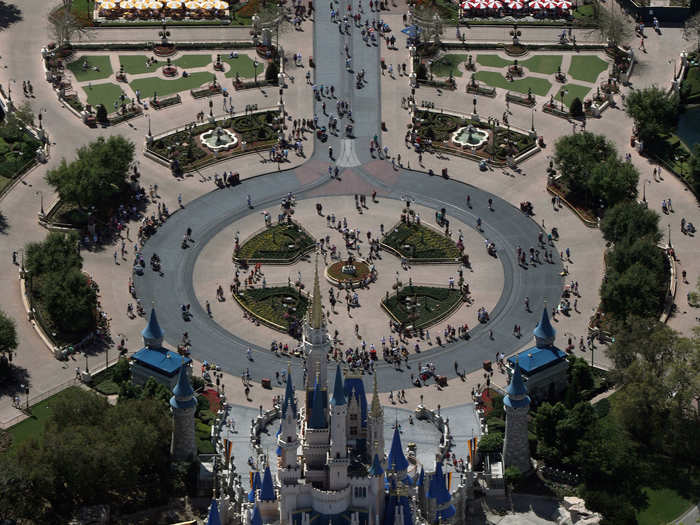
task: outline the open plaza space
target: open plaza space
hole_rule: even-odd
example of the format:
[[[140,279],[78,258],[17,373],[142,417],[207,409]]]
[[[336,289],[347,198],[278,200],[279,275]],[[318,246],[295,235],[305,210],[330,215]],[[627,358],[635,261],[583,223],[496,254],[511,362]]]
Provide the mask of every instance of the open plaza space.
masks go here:
[[[0,429],[0,471],[6,454],[45,459],[31,442],[61,444],[61,457],[85,447],[62,434],[74,426],[86,440],[91,426],[77,423],[69,407],[83,402],[95,426],[127,421],[113,435],[94,433],[104,449],[159,451],[152,439],[168,435],[165,456],[151,452],[162,471],[193,444],[201,469],[196,493],[210,497],[215,478],[222,523],[304,525],[309,521],[373,525],[374,479],[387,479],[387,511],[381,510],[381,525],[434,523],[496,523],[506,511],[515,522],[551,523],[555,516],[570,518],[561,496],[580,496],[597,522],[650,524],[695,520],[691,504],[700,500],[698,465],[697,366],[700,253],[695,234],[700,173],[697,34],[644,14],[638,21],[613,3],[436,1],[425,5],[357,0],[300,3],[75,1],[71,4],[0,2],[0,108],[0,245],[7,261],[0,268],[5,293],[0,303]],[[141,470],[133,493],[111,469],[117,487],[106,502],[123,518],[152,506],[144,495],[155,490],[159,504],[188,492],[184,475],[155,487]],[[82,501],[54,490],[32,517],[39,523],[55,510],[64,518],[102,500],[94,494]],[[10,518],[30,511],[9,499]],[[354,506],[326,500],[346,491]],[[600,9],[624,28],[607,30]],[[178,433],[191,413],[195,434]],[[619,502],[603,496],[619,489]],[[669,348],[660,360],[652,348]]]

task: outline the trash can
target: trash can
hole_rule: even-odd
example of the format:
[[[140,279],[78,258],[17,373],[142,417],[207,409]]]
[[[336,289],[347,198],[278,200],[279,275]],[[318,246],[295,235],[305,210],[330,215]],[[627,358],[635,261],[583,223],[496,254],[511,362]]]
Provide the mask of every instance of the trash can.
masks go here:
[[[271,380],[268,378],[264,378],[261,380],[261,384],[263,388],[267,389],[271,389]]]

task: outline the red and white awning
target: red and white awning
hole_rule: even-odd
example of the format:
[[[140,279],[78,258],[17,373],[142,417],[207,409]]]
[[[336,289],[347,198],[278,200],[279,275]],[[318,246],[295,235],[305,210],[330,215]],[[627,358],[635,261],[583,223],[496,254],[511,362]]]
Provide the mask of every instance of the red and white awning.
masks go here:
[[[559,4],[559,2],[555,0],[544,0],[541,2],[544,9],[557,9]]]
[[[488,2],[485,0],[468,0],[467,3],[470,8],[475,9],[487,9],[488,7]]]
[[[567,9],[567,10],[571,8],[573,4],[573,2],[569,0],[559,0],[555,2],[560,9]]]
[[[509,9],[518,10],[523,8],[523,1],[519,0],[506,0],[506,4]]]
[[[544,0],[530,0],[528,3],[528,7],[532,9],[543,9]]]
[[[498,0],[487,0],[487,5],[488,9],[498,9],[502,8],[502,2]]]

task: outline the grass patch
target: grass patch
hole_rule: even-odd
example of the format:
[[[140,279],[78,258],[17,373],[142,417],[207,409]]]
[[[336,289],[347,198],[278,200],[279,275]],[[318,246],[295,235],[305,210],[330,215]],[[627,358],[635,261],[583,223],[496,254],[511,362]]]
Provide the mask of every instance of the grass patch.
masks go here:
[[[567,84],[562,86],[555,97],[555,102],[560,104],[562,100],[561,96],[562,90],[567,90],[567,92],[564,96],[563,100],[566,107],[570,107],[571,102],[577,97],[583,102],[586,96],[591,89],[591,88],[585,86],[574,84]]]
[[[449,77],[451,72],[454,77],[461,77],[462,73],[459,69],[459,65],[467,60],[467,55],[463,54],[447,54],[432,63],[432,72],[434,76],[441,77]]]
[[[228,56],[221,56],[221,61],[231,66],[225,74],[225,78],[234,78],[237,72],[240,78],[251,78],[255,77],[254,61],[248,55],[240,54],[237,58],[231,58]],[[257,69],[259,75],[263,74],[266,65],[259,63]]]
[[[108,113],[115,111],[114,105],[115,101],[119,104],[119,99],[123,91],[119,85],[112,83],[105,83],[103,84],[93,85],[89,87],[84,86],[83,89],[87,95],[87,103],[95,107],[100,104],[104,105]]]
[[[476,58],[477,63],[483,66],[488,67],[494,67],[499,68],[508,66],[514,63],[510,60],[504,59],[499,56],[495,54],[479,54]]]
[[[401,222],[386,234],[382,242],[398,252],[405,257],[416,260],[453,259],[460,257],[460,253],[456,245],[451,239],[432,229],[422,224],[418,225],[414,223],[408,224]]]
[[[143,95],[143,97],[150,97],[156,92],[158,97],[162,97],[200,87],[213,79],[213,75],[209,72],[196,72],[191,74],[187,78],[181,77],[176,79],[168,80],[155,77],[149,77],[136,79],[129,83],[133,91],[138,89]]]
[[[653,525],[666,524],[677,518],[687,510],[695,502],[686,498],[674,490],[667,488],[654,489],[648,488],[642,489],[648,498],[648,507],[637,514],[637,518],[639,525]]]
[[[237,300],[257,317],[262,320],[280,327],[286,332],[294,335],[300,332],[301,323],[306,313],[309,301],[308,297],[293,287],[281,286],[282,287],[259,288],[248,289],[236,295]]]
[[[597,56],[587,55],[582,56],[572,56],[571,63],[569,70],[569,74],[572,78],[592,83],[596,83],[599,74],[606,70],[609,66],[608,62]]]
[[[563,57],[560,55],[535,55],[528,59],[520,62],[519,63],[522,67],[527,68],[529,71],[547,75],[556,73],[557,69],[561,67]]]
[[[74,75],[79,82],[90,81],[108,78],[113,74],[109,56],[81,56],[76,60],[68,64],[67,67]],[[83,68],[83,63],[87,60],[89,68],[85,70]],[[92,67],[97,67],[99,71],[93,70]]]
[[[212,62],[212,56],[209,54],[190,54],[188,55],[184,55],[175,60],[171,63],[182,68],[193,68],[204,67],[208,65]]]
[[[551,84],[548,80],[534,77],[526,77],[517,79],[512,82],[508,81],[500,72],[480,71],[475,73],[475,78],[479,81],[483,82],[488,85],[494,87],[527,94],[530,88],[533,94],[543,96],[547,94],[551,88]]]
[[[459,290],[439,287],[417,286],[406,286],[397,293],[382,301],[383,305],[395,319],[406,325],[412,325],[416,328],[423,328],[431,325],[441,319],[463,300]]]
[[[9,451],[14,450],[22,443],[33,437],[39,437],[42,433],[52,410],[52,406],[68,391],[78,387],[70,387],[38,403],[30,408],[30,417],[18,423],[7,430],[12,438],[12,442]],[[22,402],[26,400],[21,395]]]
[[[592,4],[584,4],[578,6],[573,12],[574,20],[580,24],[591,24],[595,22],[595,6]]]
[[[294,223],[289,224],[283,223],[273,225],[257,234],[243,243],[235,256],[239,259],[243,259],[251,261],[280,260],[292,260],[308,249],[315,245],[315,241],[298,225]]]
[[[119,55],[119,63],[123,68],[125,73],[130,74],[141,74],[153,72],[159,67],[160,63],[152,64],[150,67],[146,67],[146,61],[147,57],[144,55]]]

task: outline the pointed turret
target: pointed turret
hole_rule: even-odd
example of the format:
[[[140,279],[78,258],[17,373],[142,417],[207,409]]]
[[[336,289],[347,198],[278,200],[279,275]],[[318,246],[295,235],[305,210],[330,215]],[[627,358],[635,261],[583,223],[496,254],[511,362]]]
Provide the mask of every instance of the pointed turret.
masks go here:
[[[169,402],[172,410],[173,420],[173,428],[171,444],[171,455],[178,461],[186,460],[192,458],[196,455],[197,450],[195,438],[195,429],[194,414],[197,403],[188,375],[188,370],[183,357],[179,372],[178,382],[173,389],[173,395]]]
[[[152,308],[149,321],[147,325],[142,332],[145,347],[154,349],[161,348],[164,336],[163,332],[159,325],[156,314],[155,308]]]
[[[339,365],[337,365],[335,378],[334,389],[330,402],[332,407],[339,406],[347,404],[346,403],[344,390],[342,373]]]
[[[315,384],[312,401],[311,414],[308,424],[308,427],[312,429],[322,429],[327,427],[326,417],[323,398],[322,397],[325,393],[325,391],[321,390],[318,380],[318,372],[317,374],[317,380]]]
[[[260,501],[273,501],[277,500],[269,466],[268,464],[265,469],[263,477],[261,490],[260,495]]]
[[[545,303],[540,321],[533,331],[535,338],[536,345],[538,348],[551,347],[554,343],[556,331],[552,326],[549,317],[546,303]]]
[[[288,367],[286,381],[285,397],[282,406],[282,419],[286,418],[287,408],[289,406],[291,406],[293,411],[293,415],[296,419],[297,413],[297,407],[294,395],[294,390],[292,382],[291,371],[291,367],[288,363]]]
[[[514,364],[514,372],[503,400],[506,417],[503,450],[503,456],[504,469],[513,466],[518,467],[523,474],[531,469],[528,434],[528,414],[530,402],[526,385],[522,377],[519,364],[517,359]]]
[[[373,459],[373,463],[369,471],[369,475],[373,477],[380,476],[384,475],[384,471],[381,465],[381,463],[377,454],[375,454]]]
[[[396,425],[394,431],[391,448],[387,460],[387,470],[398,472],[405,471],[408,467],[408,462],[404,454],[402,447],[398,425]]]
[[[422,487],[424,483],[424,479],[425,475],[423,466],[421,464],[421,469],[417,480],[416,482],[416,486],[418,487]]]
[[[206,523],[206,525],[221,525],[221,521],[219,512],[218,508],[218,504],[216,500],[212,499]]]
[[[257,505],[257,503],[253,508],[251,517],[250,521],[250,525],[263,525],[262,517],[259,509]]]
[[[504,404],[513,408],[519,408],[527,406],[530,404],[530,400],[527,388],[523,379],[518,361],[516,360],[514,367],[514,371],[509,385],[506,390],[506,395],[503,400]]]
[[[322,327],[323,315],[321,302],[321,298],[318,269],[318,252],[316,255],[314,279],[311,312],[311,320],[310,324],[312,329],[319,329]]]
[[[373,395],[371,406],[370,415],[374,417],[383,417],[383,410],[380,403],[378,394],[377,379],[377,375],[375,372],[374,376]]]
[[[188,408],[196,406],[197,402],[194,396],[194,391],[190,383],[185,362],[183,357],[179,372],[178,382],[173,389],[173,395],[170,400],[170,404],[172,408]]]

